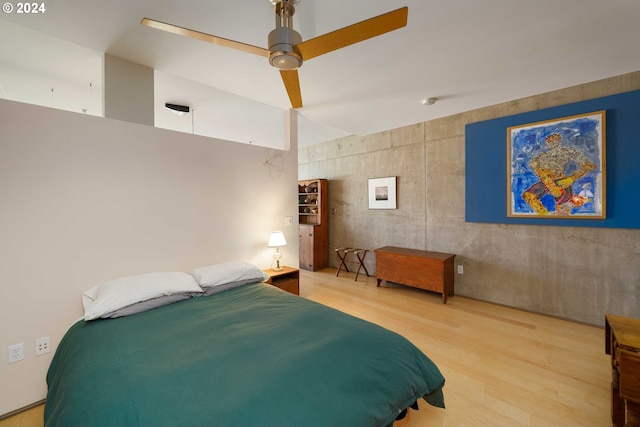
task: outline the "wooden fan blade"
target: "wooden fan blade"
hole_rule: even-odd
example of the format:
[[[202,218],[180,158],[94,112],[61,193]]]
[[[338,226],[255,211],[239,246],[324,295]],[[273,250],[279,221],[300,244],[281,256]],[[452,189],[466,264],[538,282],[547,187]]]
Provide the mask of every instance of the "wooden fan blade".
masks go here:
[[[334,31],[302,42],[296,45],[304,61],[315,57],[377,36],[406,26],[408,14],[408,7],[404,7],[399,9],[380,15]]]
[[[254,54],[265,57],[269,57],[269,50],[259,47],[231,40],[188,29],[170,24],[146,18],[142,18],[141,24],[148,27],[176,34],[226,47],[235,49]]]
[[[293,109],[301,108],[303,106],[299,82],[298,74],[297,70],[280,70],[280,72],[284,85],[286,89]]]

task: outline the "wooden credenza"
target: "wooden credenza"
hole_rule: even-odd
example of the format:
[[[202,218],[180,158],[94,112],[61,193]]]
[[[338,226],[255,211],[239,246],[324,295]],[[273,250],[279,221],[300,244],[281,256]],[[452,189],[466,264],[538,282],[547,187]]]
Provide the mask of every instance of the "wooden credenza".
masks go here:
[[[376,269],[377,287],[383,280],[441,293],[443,302],[446,303],[448,297],[454,295],[454,274],[453,270],[455,254],[410,249],[390,246],[375,249],[376,259]]]
[[[640,427],[640,320],[608,314],[605,317],[605,353],[611,355],[612,372],[611,393],[611,415],[613,427]]]

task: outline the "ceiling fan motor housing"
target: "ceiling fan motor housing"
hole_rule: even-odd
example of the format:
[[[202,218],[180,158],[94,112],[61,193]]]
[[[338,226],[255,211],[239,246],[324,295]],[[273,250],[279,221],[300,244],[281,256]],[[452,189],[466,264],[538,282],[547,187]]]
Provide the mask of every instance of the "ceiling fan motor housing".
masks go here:
[[[300,34],[293,29],[293,16],[295,13],[295,4],[298,0],[292,1],[283,0],[275,2],[273,1],[276,14],[276,28],[270,32],[268,37],[269,55],[269,61],[272,66],[282,70],[294,70],[298,68],[302,65],[303,60],[295,45],[302,42]]]
[[[295,45],[302,41],[301,36],[294,30],[289,28],[281,27],[271,31],[268,38],[269,42],[269,61],[272,66],[282,70],[293,70],[299,68],[303,62],[302,57],[295,49]]]

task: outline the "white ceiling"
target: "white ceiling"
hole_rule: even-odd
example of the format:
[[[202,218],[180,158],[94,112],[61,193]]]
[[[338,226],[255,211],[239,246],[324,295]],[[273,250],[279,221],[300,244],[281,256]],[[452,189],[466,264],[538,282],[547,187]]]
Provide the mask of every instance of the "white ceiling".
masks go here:
[[[306,40],[403,6],[410,7],[407,27],[304,62],[299,72],[304,107],[299,110],[300,146],[351,134],[365,135],[633,71],[640,70],[640,0],[388,0],[384,2],[365,0],[301,0],[297,6],[293,26]],[[28,52],[31,59],[26,65],[20,35],[12,35],[22,26],[76,45],[75,51],[86,49],[93,67],[102,51],[156,69],[156,125],[190,132],[209,124],[226,139],[272,145],[268,140],[282,140],[284,112],[290,105],[278,71],[270,67],[265,58],[143,27],[138,23],[143,16],[266,48],[267,34],[275,27],[273,7],[268,0],[134,0],[47,0],[45,13],[28,15],[2,13],[0,23],[0,97],[16,97],[18,74],[65,74],[64,81],[79,88],[82,98],[96,98],[102,83],[87,75],[81,63],[73,63],[70,53],[51,59],[46,51]],[[178,117],[160,110],[164,102],[184,103],[195,109],[193,117]],[[421,100],[432,97],[440,99],[435,105],[423,106]]]

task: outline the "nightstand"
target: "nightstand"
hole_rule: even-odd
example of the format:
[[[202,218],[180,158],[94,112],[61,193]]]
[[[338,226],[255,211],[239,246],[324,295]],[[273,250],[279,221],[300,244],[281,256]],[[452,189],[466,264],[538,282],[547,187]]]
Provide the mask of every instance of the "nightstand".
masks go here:
[[[265,282],[273,285],[283,290],[299,296],[299,271],[298,269],[286,266],[282,266],[282,270],[278,271],[271,269],[265,269],[264,272],[270,276]]]

